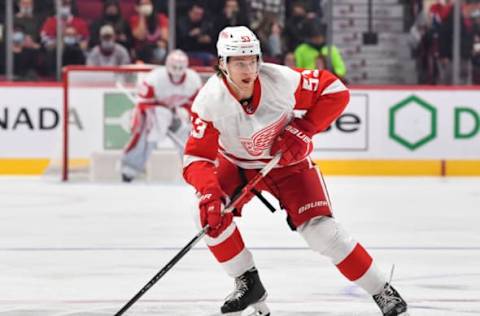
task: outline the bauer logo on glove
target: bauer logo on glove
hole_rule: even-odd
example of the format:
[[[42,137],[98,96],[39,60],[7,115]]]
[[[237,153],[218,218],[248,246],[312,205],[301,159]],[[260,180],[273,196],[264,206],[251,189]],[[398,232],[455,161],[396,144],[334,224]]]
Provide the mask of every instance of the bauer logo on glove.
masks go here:
[[[277,136],[273,143],[270,151],[273,156],[278,152],[282,152],[282,157],[279,164],[285,166],[299,162],[307,157],[313,151],[312,137],[315,132],[314,125],[305,120],[296,118],[290,124],[285,127],[284,131]]]

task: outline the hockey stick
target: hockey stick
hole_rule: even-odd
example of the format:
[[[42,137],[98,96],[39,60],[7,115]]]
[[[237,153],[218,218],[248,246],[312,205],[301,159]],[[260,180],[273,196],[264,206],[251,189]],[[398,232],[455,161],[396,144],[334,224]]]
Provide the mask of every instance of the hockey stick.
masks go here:
[[[169,261],[147,284],[113,316],[121,316],[138,300],[161,278],[187,253],[201,240],[208,230],[209,228],[208,223],[202,230]],[[229,204],[223,211],[223,213],[228,213],[233,211],[238,205],[239,201],[245,197],[255,186],[257,184],[276,166],[281,157],[281,153],[277,153],[267,165],[244,186],[239,194]]]

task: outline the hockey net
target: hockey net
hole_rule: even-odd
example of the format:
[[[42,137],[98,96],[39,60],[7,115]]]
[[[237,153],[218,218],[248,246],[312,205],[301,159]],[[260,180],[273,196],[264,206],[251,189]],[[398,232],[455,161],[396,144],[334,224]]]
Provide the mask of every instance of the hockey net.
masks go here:
[[[155,67],[150,65],[130,65],[119,67],[103,67],[69,66],[64,68],[63,79],[63,119],[61,133],[61,144],[57,150],[47,170],[49,174],[60,174],[63,181],[74,179],[95,179],[94,172],[96,158],[100,157],[104,162],[97,166],[97,171],[106,171],[106,168],[115,173],[116,164],[122,149],[130,137],[130,129],[131,111],[135,103],[137,87],[145,75]],[[159,144],[158,150],[175,150],[172,141],[167,140]],[[212,73],[212,68],[196,68],[205,81]]]

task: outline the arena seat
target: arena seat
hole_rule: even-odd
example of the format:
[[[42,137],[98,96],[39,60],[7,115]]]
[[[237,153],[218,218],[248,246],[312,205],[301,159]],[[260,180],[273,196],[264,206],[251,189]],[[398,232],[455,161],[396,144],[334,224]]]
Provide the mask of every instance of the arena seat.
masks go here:
[[[136,14],[135,7],[135,0],[122,0],[121,2],[120,0],[120,5],[123,17],[128,22],[131,16]]]
[[[77,2],[77,5],[79,16],[90,22],[100,18],[102,16],[103,6],[103,0],[82,0]],[[128,22],[130,16],[135,15],[135,0],[120,0],[120,6],[123,18]]]
[[[102,0],[82,0],[77,2],[78,13],[79,17],[84,18],[87,22],[91,22],[101,17],[103,9],[103,4]]]
[[[189,57],[189,66],[205,66],[205,65],[202,59],[190,56]]]

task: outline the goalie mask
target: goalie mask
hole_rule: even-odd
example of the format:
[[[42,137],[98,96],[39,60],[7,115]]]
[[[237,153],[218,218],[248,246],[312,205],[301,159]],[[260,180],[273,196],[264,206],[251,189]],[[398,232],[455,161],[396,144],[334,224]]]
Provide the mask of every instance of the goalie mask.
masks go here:
[[[178,84],[182,81],[188,67],[188,57],[182,50],[176,49],[169,53],[166,59],[166,63],[165,63],[167,71],[169,74],[173,82]]]

